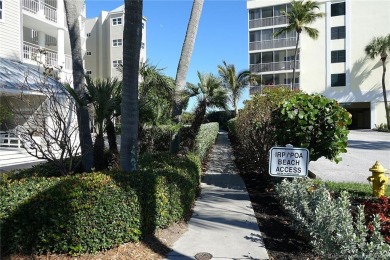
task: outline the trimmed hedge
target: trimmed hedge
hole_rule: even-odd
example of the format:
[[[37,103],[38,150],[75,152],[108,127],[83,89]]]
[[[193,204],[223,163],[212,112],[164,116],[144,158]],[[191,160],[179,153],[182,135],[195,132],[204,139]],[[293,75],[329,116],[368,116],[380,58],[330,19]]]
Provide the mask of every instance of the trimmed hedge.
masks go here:
[[[197,155],[198,155],[201,160],[204,160],[206,156],[214,144],[218,135],[219,128],[219,124],[217,122],[213,122],[213,123],[202,124],[200,128],[199,132],[196,138],[193,152]]]
[[[180,130],[180,125],[158,125],[156,126],[143,126],[140,132],[140,141],[139,143],[140,153],[162,152],[169,151],[170,147],[170,143],[172,136]]]
[[[61,177],[35,177],[15,179],[11,177],[4,179],[0,185],[0,210],[1,252],[5,254],[22,252],[27,253],[43,253],[47,252],[60,253],[90,253],[107,249],[126,242],[139,240],[142,236],[154,231],[158,227],[164,227],[174,222],[184,218],[191,208],[196,197],[201,171],[200,161],[196,155],[190,154],[185,157],[177,157],[161,153],[153,155],[145,155],[140,160],[140,169],[138,173],[132,174],[126,174],[118,171],[102,172]]]

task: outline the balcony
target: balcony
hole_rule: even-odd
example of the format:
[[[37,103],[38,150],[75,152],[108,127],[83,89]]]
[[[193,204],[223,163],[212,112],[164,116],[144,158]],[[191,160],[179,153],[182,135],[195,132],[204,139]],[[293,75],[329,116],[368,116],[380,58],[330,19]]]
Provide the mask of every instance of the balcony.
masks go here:
[[[267,72],[276,71],[289,70],[293,70],[293,61],[283,61],[281,62],[262,63],[256,64],[251,64],[250,66],[250,70],[252,73],[259,72]],[[297,60],[296,63],[296,69],[299,69],[299,60]]]
[[[57,8],[54,7],[44,2],[37,0],[23,0],[22,2],[23,10],[25,10],[35,15],[40,15],[44,17],[45,19],[55,23],[57,23]]]
[[[58,67],[58,56],[57,52],[49,49],[43,48],[37,45],[31,43],[25,42],[23,44],[23,56],[24,60],[28,61],[32,61],[40,63],[44,63],[47,67],[48,66]]]
[[[292,47],[296,45],[296,38],[294,37],[290,37],[292,38],[286,38],[269,40],[254,42],[250,42],[249,45],[249,51],[254,51],[258,50],[271,49],[279,48]]]
[[[252,20],[249,20],[249,29],[257,28],[261,27],[274,26],[279,25],[288,24],[288,20],[287,16],[283,15],[285,16],[280,16],[270,17]]]
[[[254,86],[250,86],[249,93],[250,95],[254,95],[254,94],[258,93],[262,95],[263,94],[263,90],[266,89],[281,87],[289,89],[291,89],[291,84],[280,84],[278,85],[264,85]],[[293,89],[295,91],[299,91],[299,83],[295,83],[297,84],[294,84]]]

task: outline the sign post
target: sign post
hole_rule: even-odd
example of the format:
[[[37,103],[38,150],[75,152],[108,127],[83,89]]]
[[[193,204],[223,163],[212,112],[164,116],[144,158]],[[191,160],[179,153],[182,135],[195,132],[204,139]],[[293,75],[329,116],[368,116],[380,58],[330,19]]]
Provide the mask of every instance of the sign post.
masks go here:
[[[276,177],[307,177],[308,173],[309,153],[308,149],[304,148],[294,148],[289,145],[286,147],[272,147],[269,152],[269,175]]]

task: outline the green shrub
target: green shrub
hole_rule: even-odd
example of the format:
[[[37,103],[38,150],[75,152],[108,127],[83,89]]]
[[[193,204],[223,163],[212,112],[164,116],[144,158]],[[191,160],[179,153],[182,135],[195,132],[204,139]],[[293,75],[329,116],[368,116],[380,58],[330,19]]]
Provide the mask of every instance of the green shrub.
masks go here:
[[[139,146],[141,154],[146,153],[156,152],[169,151],[171,138],[173,134],[178,132],[181,126],[177,125],[159,125],[155,126],[149,125],[145,125],[140,132],[140,139]]]
[[[375,217],[373,223],[373,233],[370,239],[367,239],[368,229],[364,224],[365,220],[364,212],[362,206],[358,206],[354,215],[351,214],[351,205],[347,192],[341,192],[341,196],[333,200],[329,192],[323,184],[319,185],[308,179],[297,179],[292,181],[284,180],[276,186],[276,191],[282,205],[294,219],[294,226],[298,231],[307,235],[316,252],[321,255],[325,259],[387,259],[390,254],[390,246],[384,242],[383,237],[380,232],[380,225],[379,216]]]
[[[276,110],[272,113],[275,127],[276,140],[279,146],[284,146],[287,144],[291,144],[296,147],[303,147],[309,149],[310,160],[314,161],[323,156],[328,159],[333,160],[337,162],[341,161],[340,153],[346,152],[348,136],[348,126],[351,122],[350,114],[334,100],[329,99],[323,96],[316,94],[311,95],[304,93],[300,93],[291,97],[287,100]]]
[[[234,111],[232,110],[228,110],[224,111],[213,111],[206,114],[205,122],[218,122],[221,129],[228,130],[228,121],[232,118],[234,117]]]
[[[264,95],[258,95],[252,96],[250,100],[245,102],[245,105],[236,118],[235,125],[236,134],[240,149],[246,159],[248,169],[252,169],[268,177],[268,151],[275,143],[275,136],[274,134],[275,128],[271,119],[271,114],[279,105],[295,93],[285,88],[273,88],[271,89],[264,90]]]
[[[228,127],[229,134],[231,134],[231,135],[236,137],[237,136],[236,129],[236,118],[233,118],[229,120],[227,124],[227,129]]]
[[[375,128],[373,130],[380,132],[390,132],[390,131],[387,126],[387,124],[383,123],[382,123],[378,125],[375,125]]]
[[[138,240],[144,235],[159,227],[164,227],[174,222],[185,218],[192,206],[197,192],[201,170],[201,165],[197,156],[190,154],[185,157],[177,157],[161,153],[153,155],[146,155],[140,158],[140,171],[134,174],[126,174],[118,171],[102,172],[61,177],[45,177],[13,178],[9,176],[0,183],[0,210],[1,252],[5,254],[22,252],[27,253],[43,253],[48,252],[72,254],[104,250],[126,242]]]
[[[217,137],[219,129],[219,124],[217,123],[208,123],[206,124],[202,124],[199,131],[195,141],[194,150],[193,152],[198,156],[199,156],[200,160],[204,160],[210,150],[215,143],[215,141]]]

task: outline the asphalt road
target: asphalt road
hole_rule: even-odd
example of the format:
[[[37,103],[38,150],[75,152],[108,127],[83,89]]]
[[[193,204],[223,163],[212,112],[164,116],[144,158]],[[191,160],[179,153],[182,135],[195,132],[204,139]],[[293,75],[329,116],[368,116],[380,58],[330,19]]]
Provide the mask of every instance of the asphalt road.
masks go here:
[[[309,170],[317,176],[317,178],[329,181],[342,182],[351,182],[368,183],[367,177],[371,175],[369,168],[371,168],[377,160],[383,167],[387,169],[387,173],[390,173],[390,133],[379,132],[370,130],[351,130],[348,137],[347,153],[342,153],[342,161],[337,164],[325,158],[321,158],[314,162],[310,162],[309,166]],[[385,175],[390,177],[390,174]]]

